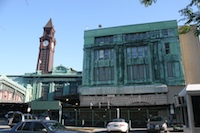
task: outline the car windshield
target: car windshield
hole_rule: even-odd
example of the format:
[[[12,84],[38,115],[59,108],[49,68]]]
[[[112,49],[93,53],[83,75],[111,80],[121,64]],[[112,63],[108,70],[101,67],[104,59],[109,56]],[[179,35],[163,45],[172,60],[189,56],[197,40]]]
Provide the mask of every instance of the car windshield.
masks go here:
[[[57,122],[48,122],[46,123],[48,127],[51,131],[58,130],[66,130],[65,126]]]

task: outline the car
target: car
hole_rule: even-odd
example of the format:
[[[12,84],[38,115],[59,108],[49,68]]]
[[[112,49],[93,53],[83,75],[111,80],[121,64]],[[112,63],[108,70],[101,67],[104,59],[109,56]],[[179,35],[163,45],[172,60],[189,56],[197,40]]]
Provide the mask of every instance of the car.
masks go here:
[[[8,124],[11,128],[12,127],[18,123],[18,122],[22,121],[35,119],[35,117],[31,114],[24,114],[20,112],[15,112],[11,115],[13,116],[10,116],[9,120],[8,118]]]
[[[184,131],[184,127],[182,123],[173,123],[173,131],[179,131],[183,132]]]
[[[8,114],[5,115],[5,118],[9,119],[10,118],[14,115],[12,114],[18,114],[23,112],[17,111],[10,111],[6,113]]]
[[[166,133],[167,129],[167,123],[161,118],[163,117],[156,116],[152,116],[152,117],[148,119],[147,126],[147,132],[158,132],[158,133],[162,131],[165,131]]]
[[[4,129],[0,130],[0,133],[43,133],[41,132],[46,133],[78,133],[75,131],[69,130],[63,125],[58,122],[59,121],[53,120],[24,120],[26,121],[21,121],[19,122],[14,126],[10,129]]]
[[[129,126],[127,122],[126,123],[125,119],[119,118],[115,119],[112,120],[112,121],[107,124],[107,132],[116,131],[128,133],[129,131]]]
[[[8,124],[11,128],[12,127],[18,123],[18,122],[22,120],[22,117],[23,113],[18,111],[13,111],[15,112],[10,113],[10,115],[8,119]]]

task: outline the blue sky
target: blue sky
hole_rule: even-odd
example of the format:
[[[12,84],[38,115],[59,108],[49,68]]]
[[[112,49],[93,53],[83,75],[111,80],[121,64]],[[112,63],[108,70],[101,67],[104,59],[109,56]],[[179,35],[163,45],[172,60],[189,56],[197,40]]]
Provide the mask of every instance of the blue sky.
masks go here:
[[[37,60],[39,51],[39,39],[43,34],[43,28],[51,17],[56,31],[55,36],[57,43],[54,56],[54,67],[61,65],[63,66],[72,68],[78,71],[82,71],[83,61],[84,30],[88,27],[89,30],[98,28],[98,25],[101,24],[103,28],[126,25],[171,20],[179,20],[181,17],[178,11],[187,5],[191,0],[157,0],[157,3],[152,6],[147,8],[140,4],[139,0],[0,0],[0,44],[1,48],[0,57],[1,61],[0,70],[0,75],[4,74],[9,75],[22,75],[26,73],[32,73],[36,71]],[[183,26],[183,22],[177,24]]]

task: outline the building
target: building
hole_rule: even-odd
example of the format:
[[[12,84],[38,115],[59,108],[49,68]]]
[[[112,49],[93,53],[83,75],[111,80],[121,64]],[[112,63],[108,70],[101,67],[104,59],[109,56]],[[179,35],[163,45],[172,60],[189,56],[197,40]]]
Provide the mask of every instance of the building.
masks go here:
[[[200,99],[200,71],[198,70],[199,64],[200,66],[200,61],[198,57],[200,57],[200,48],[199,37],[195,36],[194,33],[197,27],[194,25],[190,25],[191,31],[186,34],[181,34],[179,35],[180,39],[181,49],[183,59],[183,63],[185,74],[185,79],[186,85],[182,91],[175,97],[175,109],[177,113],[176,117],[178,121],[184,125],[185,125],[184,132],[185,133],[199,133],[200,121],[199,122],[200,116],[198,112],[200,111],[199,105]],[[181,26],[178,28],[180,29],[183,27]]]
[[[82,87],[80,91],[80,106],[85,108],[85,112],[91,112],[87,116],[87,118],[81,118],[83,119],[92,125],[98,125],[95,123],[105,123],[120,114],[120,117],[124,118],[134,127],[146,127],[146,120],[153,115],[157,115],[162,117],[172,123],[174,119],[174,95],[179,93],[183,89],[185,84],[184,73],[182,62],[182,58],[178,31],[177,20],[166,21],[122,26],[106,28],[99,27],[98,29],[88,30],[84,31],[84,50]]]
[[[55,34],[54,25],[53,27],[52,19],[50,19],[46,25],[45,24],[43,35],[44,36],[40,37],[40,45],[38,58],[36,71],[40,71],[39,70],[44,74],[51,72],[52,68],[53,68],[54,58],[54,54],[56,42],[56,40],[54,36]]]
[[[200,46],[199,37],[198,37],[194,35],[194,31],[196,30],[196,26],[195,25],[191,25],[191,31],[186,34],[181,34],[179,35],[180,41],[181,50],[183,61],[184,70],[185,74],[185,78],[186,84],[199,84],[200,82],[200,71],[196,71],[198,70],[196,69],[200,64],[200,60],[197,58],[200,57]],[[181,27],[183,26],[179,26],[179,30]]]
[[[54,54],[56,44],[55,31],[51,18],[45,26],[43,34],[40,38],[38,59],[37,63],[36,72],[30,73],[26,73],[23,75],[1,75],[0,80],[0,107],[2,118],[6,112],[12,110],[19,110],[23,112],[30,112],[36,114],[40,117],[44,117],[48,114],[52,118],[64,122],[65,125],[82,126],[105,126],[107,122],[114,118],[119,117],[125,118],[129,123],[131,127],[146,127],[146,119],[154,115],[158,115],[169,121],[169,124],[177,122],[182,122],[186,125],[189,132],[197,129],[199,125],[196,126],[193,122],[200,124],[198,120],[193,118],[199,118],[197,113],[190,110],[192,103],[192,97],[200,93],[192,92],[192,88],[187,84],[198,84],[200,74],[196,69],[200,64],[198,58],[193,58],[199,56],[200,45],[198,40],[191,32],[183,35],[179,35],[178,30],[177,21],[175,20],[121,26],[105,28],[101,26],[97,29],[89,30],[84,30],[84,44],[83,73],[61,65],[56,67],[53,66]],[[185,104],[175,102],[178,100],[185,102]],[[187,102],[186,96],[191,99]]]
[[[43,35],[40,39],[39,46],[39,52],[37,65],[36,72],[30,73],[26,73],[23,75],[1,75],[0,80],[0,108],[2,111],[2,118],[8,111],[15,110],[21,111],[24,113],[30,112],[37,115],[40,118],[44,118],[48,115],[53,119],[61,121],[61,116],[67,114],[66,111],[69,108],[73,108],[79,105],[79,98],[78,91],[82,83],[82,72],[79,72],[71,68],[65,67],[61,65],[56,67],[53,67],[54,54],[56,42],[56,40],[54,36],[55,32],[53,24],[51,18],[46,25],[45,24]]]

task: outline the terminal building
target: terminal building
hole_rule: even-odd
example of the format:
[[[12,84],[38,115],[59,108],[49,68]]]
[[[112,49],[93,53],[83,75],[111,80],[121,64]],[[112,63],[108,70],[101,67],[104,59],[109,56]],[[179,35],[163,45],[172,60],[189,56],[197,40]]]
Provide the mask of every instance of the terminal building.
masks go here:
[[[29,107],[32,113],[44,118],[47,113],[51,118],[59,121],[66,125],[81,126],[104,126],[112,119],[118,117],[124,118],[133,127],[146,127],[146,120],[152,116],[160,116],[167,120],[169,124],[183,121],[182,117],[178,114],[180,109],[175,106],[174,99],[188,83],[197,78],[191,75],[192,68],[188,59],[189,55],[185,46],[189,44],[188,39],[179,35],[177,21],[173,20],[140,24],[136,24],[104,28],[100,25],[97,29],[87,30],[84,31],[84,47],[83,68],[82,72],[61,65],[56,67],[53,66],[55,48],[57,44],[55,36],[55,30],[51,19],[45,24],[43,35],[40,37],[38,58],[35,72],[22,75],[1,75],[0,80],[0,108],[5,109],[3,113],[12,110],[19,110],[26,113]],[[190,56],[198,56],[193,54]]]
[[[82,83],[82,72],[77,71],[72,68],[66,67],[61,65],[56,67],[53,66],[54,60],[54,55],[56,44],[56,40],[54,36],[55,35],[55,31],[51,18],[44,27],[44,31],[42,35],[39,40],[39,51],[37,64],[35,72],[31,73],[26,73],[23,75],[1,75],[0,80],[0,108],[2,112],[2,118],[9,111],[20,111],[24,113],[29,113],[28,110],[32,113],[36,115],[40,118],[44,118],[48,115],[53,119],[61,121],[61,117],[65,114],[65,108],[71,108],[75,106],[79,106],[79,101],[78,90]]]

